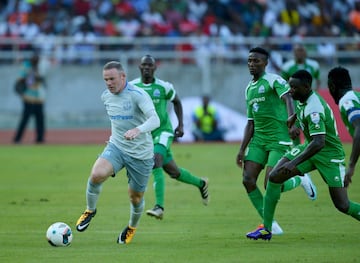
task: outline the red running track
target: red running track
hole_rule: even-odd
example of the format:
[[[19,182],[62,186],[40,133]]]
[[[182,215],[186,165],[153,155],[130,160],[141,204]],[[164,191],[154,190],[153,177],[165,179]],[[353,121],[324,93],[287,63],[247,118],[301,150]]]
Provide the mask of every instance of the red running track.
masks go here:
[[[55,129],[53,130],[48,130],[46,133],[45,140],[46,144],[104,144],[108,139],[110,135],[110,129]],[[322,89],[319,92],[325,99],[329,104],[333,111],[337,124],[339,134],[342,141],[346,143],[352,142],[352,139],[344,125],[341,119],[338,107],[334,102],[328,90]],[[0,145],[12,144],[12,139],[14,135],[15,131],[13,130],[0,130]],[[33,144],[35,136],[33,131],[28,129],[25,132],[22,144]]]
[[[55,130],[47,130],[45,137],[45,143],[48,144],[105,144],[106,141],[108,141],[110,134],[110,130],[102,129],[57,129]],[[4,145],[8,144],[12,144],[12,140],[14,136],[15,130],[0,130],[0,144]],[[35,139],[35,135],[33,130],[26,130],[23,138],[21,144],[34,144]]]

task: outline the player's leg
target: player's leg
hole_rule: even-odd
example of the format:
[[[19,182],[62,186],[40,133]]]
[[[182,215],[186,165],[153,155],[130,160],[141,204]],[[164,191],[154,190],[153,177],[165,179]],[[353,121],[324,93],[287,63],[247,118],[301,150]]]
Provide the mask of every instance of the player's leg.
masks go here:
[[[289,146],[281,146],[281,145],[277,147],[284,147],[277,149],[269,151],[269,155],[267,165],[267,169],[266,171],[264,185],[265,189],[266,189],[269,176],[270,173],[273,168],[282,157],[286,151],[286,150]],[[300,186],[301,182],[300,176],[296,176],[284,182],[281,190],[284,192],[292,190]]]
[[[293,159],[297,156],[303,152],[306,147],[305,145],[300,145],[293,148],[285,154],[283,158],[281,158],[269,175],[269,179],[265,196],[264,201],[264,225],[271,231],[271,221],[274,216],[276,206],[281,194],[284,183],[291,181],[292,178],[296,177],[300,174],[306,173],[315,169],[311,159],[303,162],[292,170],[291,172],[287,174],[282,171],[281,167],[288,161]]]
[[[43,104],[37,104],[35,105],[34,106],[34,111],[36,127],[36,143],[40,143],[44,142],[44,136],[45,128],[44,117]]]
[[[285,154],[283,158],[280,159],[276,165],[269,174],[268,182],[264,199],[264,213],[263,222],[264,227],[258,229],[254,231],[247,233],[247,237],[253,239],[261,239],[270,240],[272,235],[271,233],[272,227],[272,223],[274,219],[275,210],[281,194],[283,183],[293,177],[299,174],[303,174],[312,170],[315,168],[311,160],[307,160],[296,167],[289,173],[284,173],[284,170],[282,168],[284,164],[293,159],[303,151],[306,146],[301,145],[296,147],[295,147]]]
[[[254,231],[247,233],[248,238],[257,240],[258,239],[270,240],[272,236],[272,227],[274,219],[275,210],[278,202],[280,199],[282,186],[285,181],[298,174],[299,174],[299,170],[296,168],[289,174],[285,174],[281,168],[282,165],[290,160],[286,158],[282,158],[278,163],[272,170],[269,175],[269,178],[265,194],[264,200],[264,204],[263,225]]]
[[[202,199],[202,201],[204,205],[208,205],[210,199],[208,191],[208,179],[206,178],[201,178],[193,174],[189,171],[183,168],[178,167],[172,156],[171,150],[169,148],[168,154],[165,161],[164,162],[164,169],[170,176],[172,178],[184,183],[196,186],[200,191]]]
[[[128,193],[130,201],[130,216],[128,224],[118,236],[117,243],[124,244],[130,243],[134,236],[145,206],[144,195],[151,173],[154,163],[154,159],[140,160],[127,156],[127,159],[131,159],[131,161],[125,163],[128,179]]]
[[[348,197],[347,192],[347,188],[343,187],[329,187],[329,192],[334,205],[337,209],[339,211],[345,214],[349,215],[358,220],[360,220],[360,204],[349,200]]]
[[[301,185],[311,200],[312,200],[316,199],[316,190],[315,186],[312,182],[311,177],[308,175],[304,176],[295,176],[284,182],[282,188],[282,192],[286,192],[294,189]],[[266,189],[267,181],[268,177],[271,170],[282,157],[287,150],[289,149],[287,145],[281,145],[277,144],[279,145],[271,145],[272,150],[269,153],[268,161],[267,166],[272,168],[268,169],[267,170],[265,178],[266,179],[264,183]]]
[[[144,197],[143,199],[144,192],[138,192],[130,188],[129,187],[128,192],[130,200],[130,217],[128,225],[122,230],[117,239],[117,243],[122,244],[127,244],[131,242],[135,234],[139,221],[144,210],[145,204]]]
[[[86,209],[77,221],[76,225],[76,229],[81,232],[86,230],[89,225],[91,220],[96,214],[96,207],[99,196],[102,188],[102,184],[108,177],[114,173],[112,164],[107,160],[99,157],[94,164],[92,169],[91,174],[87,182],[86,193],[86,197],[87,207]]]
[[[264,201],[264,227],[271,232],[272,228],[272,222],[274,217],[276,206],[280,198],[284,182],[290,179],[300,172],[296,168],[296,172],[292,172],[291,174],[284,174],[280,168],[280,167],[290,160],[286,158],[282,158],[272,170],[269,175],[269,178],[265,194]]]
[[[243,172],[243,184],[247,192],[249,198],[252,204],[258,213],[262,218],[263,215],[263,195],[257,185],[257,179],[260,173],[263,168],[263,165],[259,163],[248,160],[247,159],[244,163]]]
[[[298,187],[298,186],[302,186],[302,187],[310,200],[315,200],[317,196],[317,192],[315,184],[313,183],[311,179],[310,174],[306,173],[302,176],[298,175],[291,178],[283,183],[282,190],[282,192],[286,192],[294,189]],[[279,160],[281,159],[285,152],[287,152],[288,146],[284,145],[277,145],[271,147],[275,149],[269,152],[269,156],[267,165],[270,167],[274,167],[278,161]],[[266,189],[268,175],[270,174],[267,170],[266,174],[265,187]]]
[[[144,210],[145,204],[144,197],[143,199],[144,193],[145,192],[140,192],[136,191],[129,186],[128,192],[130,200],[130,217],[128,225],[122,230],[117,239],[117,243],[122,244],[127,244],[131,242],[135,234],[139,221]]]
[[[112,158],[115,156],[121,156],[122,153],[112,144],[110,142],[105,148],[102,153],[99,157],[95,162],[92,169],[91,174],[87,182],[86,193],[86,197],[87,207],[86,209],[77,221],[76,226],[77,230],[82,232],[82,231],[86,230],[90,223],[91,219],[95,216],[96,212],[96,207],[97,203],[102,187],[102,183],[110,176],[116,174],[119,170],[123,168],[122,158]]]
[[[147,215],[152,216],[158,219],[162,219],[164,210],[165,194],[165,178],[163,170],[164,161],[165,161],[168,154],[168,150],[173,141],[173,134],[166,131],[160,131],[153,135],[154,147],[154,161],[155,161],[153,169],[153,186],[155,194],[155,205],[153,208],[146,211]]]
[[[18,126],[15,137],[14,138],[14,143],[20,143],[21,140],[25,131],[25,129],[30,118],[32,114],[32,104],[24,102],[23,105],[23,109],[21,119]]]
[[[321,155],[317,160],[316,166],[319,172],[329,187],[329,192],[333,203],[337,210],[345,214],[349,215],[358,220],[360,220],[360,204],[349,200],[347,192],[347,188],[344,187],[345,167],[345,163],[341,160],[337,161],[333,159],[330,160],[326,159]],[[341,178],[341,180],[338,179]]]
[[[267,162],[268,158],[268,153],[262,145],[258,145],[254,143],[250,143],[247,149],[246,154],[244,158],[244,164],[242,177],[242,183],[245,188],[249,198],[252,204],[262,219],[263,215],[263,195],[261,191],[257,185],[257,180],[260,173],[265,166]]]
[[[146,211],[146,215],[152,216],[158,219],[163,219],[165,192],[165,178],[163,170],[163,162],[167,154],[167,150],[165,146],[161,144],[157,143],[154,146],[154,166],[152,171],[153,177],[153,186],[155,194],[155,204],[153,208]]]
[[[317,190],[315,185],[312,181],[311,176],[309,173],[306,173],[299,177],[300,176],[298,176],[291,178],[290,181],[292,180],[296,180],[300,179],[300,184],[303,189],[308,196],[309,199],[313,201],[316,200],[317,196]],[[303,134],[301,133],[297,138],[293,139],[293,145],[296,146],[301,144],[301,141],[303,141]],[[286,187],[290,185],[285,182],[283,192],[288,191]],[[290,186],[291,188],[291,183]]]
[[[166,155],[166,148],[159,144],[154,145],[155,150],[154,159],[155,162],[154,167],[152,172],[153,176],[153,184],[155,195],[155,204],[160,207],[164,209],[165,188],[165,176],[163,170],[163,160]]]

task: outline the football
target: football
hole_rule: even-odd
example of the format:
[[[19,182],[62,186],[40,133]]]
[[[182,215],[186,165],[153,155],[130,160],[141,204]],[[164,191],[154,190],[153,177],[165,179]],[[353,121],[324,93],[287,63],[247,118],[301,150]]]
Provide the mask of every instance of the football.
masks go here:
[[[65,247],[70,245],[72,241],[73,237],[73,234],[71,229],[66,223],[60,222],[56,222],[49,226],[46,233],[46,237],[50,245],[58,247]]]

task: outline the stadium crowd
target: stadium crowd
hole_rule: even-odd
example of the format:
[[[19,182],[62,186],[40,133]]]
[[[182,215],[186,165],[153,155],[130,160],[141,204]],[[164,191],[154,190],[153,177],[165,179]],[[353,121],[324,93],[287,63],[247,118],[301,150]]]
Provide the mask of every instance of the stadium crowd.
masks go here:
[[[127,38],[157,36],[166,37],[197,36],[212,36],[224,38],[251,36],[277,37],[312,36],[357,36],[360,31],[360,0],[354,0],[286,0],[178,0],[12,0],[2,0],[0,4],[0,50],[10,50],[14,48],[11,44],[1,41],[1,39],[8,39],[21,38],[31,42],[36,40],[42,50],[50,50],[54,48],[51,39],[57,36],[64,36],[71,37],[80,45],[82,50],[92,50],[97,38],[105,36],[122,36]],[[192,49],[191,45],[184,45],[178,48],[183,50]],[[35,47],[30,44],[19,47],[25,50]],[[110,49],[115,47],[103,45],[99,49]],[[283,49],[292,47],[281,46]]]

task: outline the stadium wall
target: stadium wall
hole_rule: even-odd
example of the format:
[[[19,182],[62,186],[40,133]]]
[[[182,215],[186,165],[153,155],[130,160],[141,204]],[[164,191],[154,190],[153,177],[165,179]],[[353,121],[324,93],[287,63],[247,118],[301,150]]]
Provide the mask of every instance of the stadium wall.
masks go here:
[[[47,129],[88,128],[100,129],[108,128],[109,124],[99,97],[105,87],[102,78],[102,62],[90,65],[48,65],[46,73],[48,85],[46,107]],[[203,71],[196,64],[183,64],[178,61],[173,62],[163,62],[158,65],[157,76],[173,82],[181,98],[201,96],[204,92],[209,93],[216,102],[225,105],[229,108],[241,114],[245,114],[244,89],[250,78],[247,68],[245,63],[216,63],[212,64],[206,88],[204,85]],[[0,75],[2,82],[0,93],[0,130],[14,130],[19,120],[22,106],[20,100],[13,90],[13,84],[19,72],[19,65],[1,65]],[[360,81],[359,66],[348,67],[353,78],[354,87],[360,87]],[[137,63],[126,64],[129,79],[138,77],[139,73]],[[326,81],[327,73],[330,67],[322,64],[322,86],[326,88]],[[346,130],[339,123],[339,132],[344,140],[351,140]],[[324,97],[329,98],[325,88],[320,91]],[[338,110],[334,110],[335,116]]]

